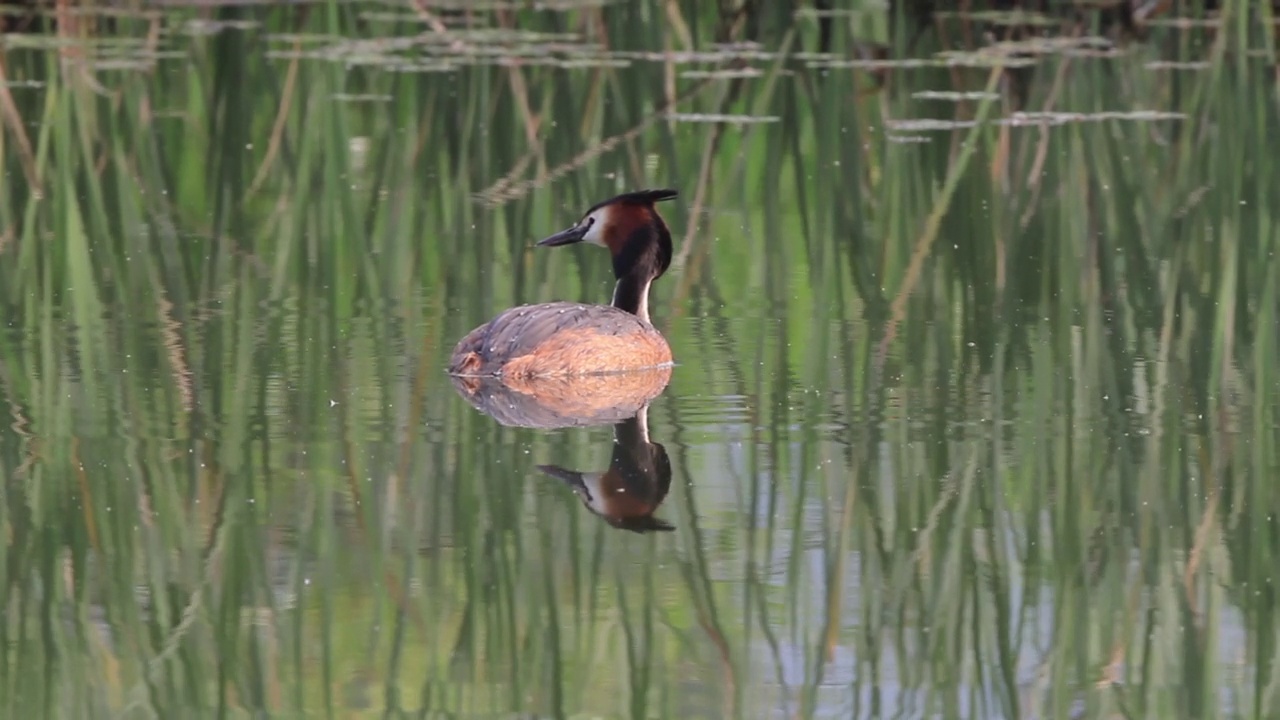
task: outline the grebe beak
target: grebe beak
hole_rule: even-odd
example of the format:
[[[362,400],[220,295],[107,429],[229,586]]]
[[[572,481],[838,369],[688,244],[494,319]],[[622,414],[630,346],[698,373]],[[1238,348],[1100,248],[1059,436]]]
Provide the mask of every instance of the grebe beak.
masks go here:
[[[554,247],[577,243],[583,241],[587,228],[582,227],[575,225],[552,235],[536,243],[536,246]]]

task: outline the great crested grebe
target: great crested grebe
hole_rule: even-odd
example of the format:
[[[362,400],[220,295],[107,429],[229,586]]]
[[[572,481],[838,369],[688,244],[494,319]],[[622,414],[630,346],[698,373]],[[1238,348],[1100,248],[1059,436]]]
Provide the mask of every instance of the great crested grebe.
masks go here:
[[[497,375],[503,378],[600,374],[667,366],[673,362],[668,341],[649,323],[648,296],[650,285],[669,268],[673,249],[670,232],[653,204],[678,196],[672,188],[625,193],[593,205],[575,225],[539,241],[536,246],[553,247],[585,242],[610,250],[616,283],[611,305],[558,302],[519,306],[506,310],[462,338],[452,352],[448,373],[460,376]]]

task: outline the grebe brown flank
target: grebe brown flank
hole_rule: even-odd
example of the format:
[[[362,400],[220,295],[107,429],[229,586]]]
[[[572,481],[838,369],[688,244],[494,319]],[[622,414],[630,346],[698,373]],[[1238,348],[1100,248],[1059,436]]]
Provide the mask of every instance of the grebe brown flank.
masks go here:
[[[537,246],[553,247],[585,242],[609,249],[616,281],[611,305],[558,302],[519,306],[506,310],[460,339],[451,356],[447,372],[459,376],[492,375],[511,377],[600,374],[664,366],[673,363],[669,344],[649,321],[648,296],[652,282],[663,275],[670,265],[673,249],[670,231],[653,204],[678,196],[672,188],[625,193],[596,204],[576,224],[538,242]]]

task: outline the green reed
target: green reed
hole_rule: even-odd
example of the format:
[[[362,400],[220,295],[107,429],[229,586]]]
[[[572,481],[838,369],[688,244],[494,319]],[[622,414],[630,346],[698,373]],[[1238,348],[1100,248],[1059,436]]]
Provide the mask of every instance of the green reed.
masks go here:
[[[810,717],[855,697],[858,714],[1068,716],[1079,703],[1091,714],[1265,716],[1275,711],[1275,413],[1277,166],[1265,149],[1278,128],[1273,38],[1254,29],[1267,10],[1229,2],[1220,36],[1161,29],[1117,59],[1048,55],[1037,67],[1021,110],[1091,114],[1149,108],[1184,114],[1184,119],[1099,120],[940,132],[897,128],[905,118],[973,119],[979,103],[916,99],[919,90],[981,90],[987,67],[896,69],[878,94],[870,73],[834,66],[889,30],[884,13],[868,6],[829,25],[833,57],[811,57],[824,26],[781,2],[727,23],[710,3],[681,2],[549,12],[480,13],[491,29],[585,33],[609,51],[504,38],[520,66],[473,61],[495,41],[440,35],[410,10],[379,20],[358,7],[176,9],[89,25],[67,54],[39,35],[5,49],[6,90],[20,124],[6,115],[0,184],[0,295],[9,331],[0,334],[0,383],[12,423],[5,435],[0,676],[5,715],[165,717],[185,712],[234,715],[541,712],[550,715],[754,717],[762,706]],[[530,467],[551,457],[588,469],[607,465],[608,429],[547,435],[500,427],[454,400],[440,369],[455,338],[503,306],[558,297],[597,301],[609,292],[609,269],[590,249],[535,253],[528,243],[600,197],[633,185],[678,186],[683,199],[665,212],[677,234],[679,263],[655,288],[655,315],[682,357],[670,390],[650,411],[654,437],[669,449],[677,478],[661,511],[678,531],[653,539],[612,532]],[[778,54],[689,64],[617,59],[619,52],[699,49],[747,38]],[[676,113],[740,114],[777,121],[723,125],[653,119],[673,98]],[[193,19],[260,23],[256,29],[184,35]],[[703,81],[680,73],[747,65],[759,78]],[[123,70],[95,66],[111,45],[148,66]],[[1148,69],[1154,58],[1212,61],[1205,71]],[[1224,639],[1224,612],[1238,618],[1243,645]],[[397,52],[388,40],[422,34],[425,47]],[[547,56],[598,62],[582,70],[551,67]],[[706,425],[707,402],[737,419]],[[1004,94],[988,117],[1007,117],[1015,108]],[[917,52],[942,49],[931,34]]]

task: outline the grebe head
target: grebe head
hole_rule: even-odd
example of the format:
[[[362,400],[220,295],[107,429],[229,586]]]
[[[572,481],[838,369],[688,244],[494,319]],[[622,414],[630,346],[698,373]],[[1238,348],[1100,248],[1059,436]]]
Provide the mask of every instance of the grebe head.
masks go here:
[[[673,189],[656,189],[625,193],[600,202],[588,209],[578,223],[538,242],[537,246],[555,247],[583,242],[607,248],[611,252],[615,277],[620,280],[625,277],[640,276],[646,283],[658,278],[669,268],[673,250],[670,232],[653,204],[675,198],[679,194]]]

